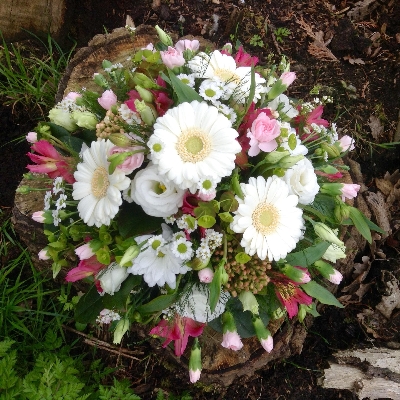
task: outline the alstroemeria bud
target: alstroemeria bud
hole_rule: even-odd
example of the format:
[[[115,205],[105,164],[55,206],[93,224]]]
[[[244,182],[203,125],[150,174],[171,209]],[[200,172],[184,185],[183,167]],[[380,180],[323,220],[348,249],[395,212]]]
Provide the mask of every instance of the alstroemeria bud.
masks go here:
[[[279,166],[284,169],[288,169],[295,165],[298,162],[303,159],[304,159],[304,156],[302,155],[297,155],[295,156],[287,156],[282,158],[279,162]]]
[[[324,278],[328,279],[331,282],[335,284],[339,284],[342,280],[343,279],[343,275],[329,264],[321,260],[319,260],[314,263],[314,266]]]
[[[152,103],[154,101],[154,97],[152,93],[148,90],[144,88],[139,85],[136,85],[135,88],[139,94],[142,100],[148,103]]]
[[[304,283],[309,283],[311,279],[309,274],[308,273],[306,268],[304,268],[297,266],[293,266],[289,264],[285,264],[285,265],[281,270],[282,273],[295,282]]]
[[[116,344],[120,344],[123,336],[129,329],[130,325],[129,319],[125,318],[123,319],[122,319],[118,322],[114,332],[113,343]]]
[[[330,228],[328,226],[321,222],[317,222],[313,225],[315,233],[321,238],[321,239],[337,245],[339,246],[343,246],[345,244],[338,238],[337,233],[336,233]]]
[[[173,42],[171,37],[163,30],[157,25],[156,24],[155,28],[160,39],[160,40],[164,45],[169,46],[173,46]]]
[[[345,220],[349,218],[350,214],[350,208],[348,205],[341,201],[338,201],[334,210],[334,213],[336,218],[340,223]]]
[[[271,352],[273,348],[273,339],[271,335],[269,330],[267,329],[262,321],[259,316],[253,316],[252,321],[258,340],[259,339],[260,343],[264,349],[268,352]]]
[[[156,119],[158,116],[156,111],[153,106],[151,106],[147,105],[144,101],[135,100],[134,102],[136,109],[139,113],[141,117],[141,118],[147,125],[151,126],[155,123]]]
[[[259,315],[259,305],[257,300],[253,293],[249,291],[242,291],[239,295],[238,297],[241,302],[243,306],[243,311],[249,311],[253,314]]]
[[[156,85],[152,79],[151,79],[146,75],[142,73],[135,73],[133,77],[133,83],[134,81],[135,85],[139,85],[144,88],[147,89],[155,89],[159,86],[157,85]]]
[[[191,351],[189,362],[189,370],[190,382],[193,383],[197,382],[200,378],[202,368],[201,357],[201,348],[197,337],[195,337],[193,345]]]
[[[107,81],[102,74],[98,73],[94,73],[93,76],[94,81],[96,84],[104,89],[108,89],[109,87],[109,85]]]

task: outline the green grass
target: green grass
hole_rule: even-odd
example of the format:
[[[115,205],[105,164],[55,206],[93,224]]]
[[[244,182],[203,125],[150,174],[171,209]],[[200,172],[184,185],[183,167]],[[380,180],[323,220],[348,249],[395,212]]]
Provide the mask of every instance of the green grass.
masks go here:
[[[32,40],[14,44],[7,44],[0,32],[0,41],[2,44],[0,47],[0,99],[4,105],[8,105],[12,107],[14,113],[24,113],[29,112],[31,120],[33,115],[38,118],[45,116],[50,108],[54,105],[54,98],[57,91],[59,81],[75,49],[76,44],[75,41],[68,50],[63,50],[59,44],[49,35],[46,42],[32,33]]]

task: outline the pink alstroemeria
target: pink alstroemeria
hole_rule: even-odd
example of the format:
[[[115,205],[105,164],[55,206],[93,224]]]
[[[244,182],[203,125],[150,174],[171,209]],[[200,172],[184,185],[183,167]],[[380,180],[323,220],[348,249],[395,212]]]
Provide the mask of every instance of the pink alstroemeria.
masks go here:
[[[197,322],[190,318],[179,316],[181,315],[176,314],[172,324],[164,319],[159,322],[159,324],[150,331],[150,335],[156,335],[166,339],[162,346],[165,348],[174,339],[175,350],[175,354],[178,358],[182,355],[186,348],[189,336],[196,337],[200,336],[202,334],[205,324],[203,323]]]
[[[345,199],[352,199],[356,197],[360,189],[360,185],[356,184],[343,184],[343,186],[341,190],[342,197],[342,201],[345,201]]]
[[[292,318],[298,314],[298,305],[301,304],[310,305],[312,302],[312,297],[308,296],[305,292],[303,292],[299,286],[299,283],[293,281],[289,279],[283,279],[279,282],[275,282],[275,292],[279,300],[286,309],[290,318]]]
[[[138,91],[134,90],[132,90],[127,93],[129,97],[129,99],[124,102],[128,107],[131,110],[135,112],[137,112],[135,104],[135,100],[141,100],[141,97]]]
[[[63,177],[66,182],[73,184],[75,181],[73,174],[75,161],[70,157],[65,157],[58,153],[54,146],[45,140],[40,140],[31,146],[31,149],[38,154],[30,153],[27,154],[30,159],[38,165],[28,165],[27,167],[31,172],[47,174],[50,178]]]
[[[97,261],[97,257],[94,255],[88,259],[82,260],[79,262],[78,266],[70,270],[65,278],[67,282],[74,282],[85,278],[92,275],[96,275],[103,269],[107,267],[105,265]]]
[[[256,56],[253,57],[249,54],[245,52],[244,51],[242,46],[241,45],[235,57],[235,61],[237,66],[239,67],[243,67],[256,66],[259,60]]]
[[[326,120],[321,118],[321,117],[323,113],[323,106],[321,105],[319,105],[308,115],[307,120],[307,124],[309,125],[314,124],[321,125],[325,127],[327,127],[329,126],[329,122]]]

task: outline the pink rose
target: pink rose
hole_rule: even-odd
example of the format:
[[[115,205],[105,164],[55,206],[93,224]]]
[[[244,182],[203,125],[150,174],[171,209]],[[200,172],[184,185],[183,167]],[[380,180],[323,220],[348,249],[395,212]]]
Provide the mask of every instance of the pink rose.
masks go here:
[[[296,76],[295,72],[284,72],[280,77],[280,79],[284,85],[288,86],[291,85],[296,78]]]
[[[266,152],[270,152],[276,149],[278,145],[275,139],[277,137],[280,135],[280,126],[279,122],[275,119],[270,118],[262,111],[253,122],[251,127],[251,131],[248,131],[247,135],[250,139],[250,148],[248,152],[249,156],[255,156],[259,154],[260,150]]]
[[[104,109],[108,110],[114,105],[117,103],[117,97],[112,90],[105,90],[100,98],[98,98],[98,102]]]
[[[182,52],[179,51],[174,48],[169,46],[167,51],[162,51],[160,52],[163,63],[169,68],[172,69],[184,65],[185,61]]]
[[[33,143],[32,144],[37,142],[37,133],[35,132],[30,132],[26,135],[26,139],[29,143]]]
[[[197,40],[188,40],[184,39],[186,40],[180,40],[176,43],[175,48],[177,50],[182,53],[183,53],[184,50],[190,50],[194,52],[198,50],[199,48],[199,41]]]
[[[354,139],[347,135],[344,136],[338,140],[339,144],[342,149],[343,152],[348,151],[346,150],[352,151],[355,147],[354,143]]]
[[[121,164],[116,167],[127,175],[131,174],[133,171],[141,166],[144,160],[144,155],[143,151],[139,152],[129,156],[124,160],[122,164]],[[144,148],[137,146],[125,148],[116,146],[111,149],[110,155],[118,153],[125,153],[131,151],[136,151]]]
[[[236,331],[232,332],[228,331],[227,332],[223,334],[223,340],[221,344],[223,347],[236,351],[240,350],[243,346],[243,344],[239,335]]]
[[[198,270],[198,275],[200,282],[204,283],[208,283],[212,282],[214,275],[214,271],[210,268],[207,267],[199,271]]]
[[[83,96],[79,93],[75,92],[69,92],[65,98],[65,99],[74,101],[78,98]]]
[[[356,184],[343,184],[343,186],[341,190],[342,196],[342,201],[345,201],[346,197],[348,199],[352,199],[356,197],[358,192],[360,189],[360,185]]]

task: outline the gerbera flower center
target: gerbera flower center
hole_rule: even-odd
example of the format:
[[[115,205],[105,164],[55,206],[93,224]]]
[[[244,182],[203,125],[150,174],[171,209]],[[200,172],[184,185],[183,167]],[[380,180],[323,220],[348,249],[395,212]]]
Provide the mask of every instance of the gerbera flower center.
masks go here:
[[[91,184],[91,188],[93,195],[97,198],[101,198],[106,196],[108,187],[110,186],[109,177],[107,170],[103,167],[98,167],[94,172],[92,177]]]
[[[252,215],[253,224],[257,230],[259,232],[265,235],[274,232],[279,222],[279,212],[277,208],[273,205],[268,203],[262,203],[257,206]]]
[[[291,283],[286,283],[288,284],[277,284],[276,286],[283,300],[285,301],[293,297],[296,291],[296,290],[295,286]]]
[[[238,75],[234,74],[231,70],[227,69],[215,69],[214,72],[215,76],[217,76],[221,81],[226,82],[234,82],[235,84],[239,84],[241,79],[240,78]]]
[[[179,138],[176,147],[178,153],[181,158],[184,162],[188,162],[195,163],[203,160],[210,154],[211,150],[211,141],[207,134],[201,130],[196,128],[192,128],[182,133],[182,134]]]

